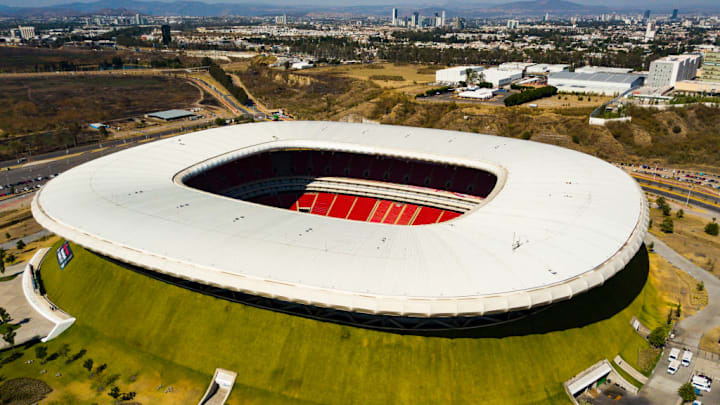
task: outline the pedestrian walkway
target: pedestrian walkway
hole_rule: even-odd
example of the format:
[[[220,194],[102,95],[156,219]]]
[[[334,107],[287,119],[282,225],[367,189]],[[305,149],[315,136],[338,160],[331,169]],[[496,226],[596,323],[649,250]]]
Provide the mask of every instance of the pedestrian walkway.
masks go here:
[[[16,265],[6,269],[5,276],[19,274],[13,279],[8,281],[0,282],[0,306],[6,309],[13,319],[11,323],[15,324],[19,323],[21,327],[16,330],[15,344],[18,345],[36,339],[42,338],[48,335],[55,326],[55,324],[44,317],[36,311],[33,308],[26,300],[22,289],[22,272],[25,265]],[[10,347],[5,341],[0,339],[0,350]]]

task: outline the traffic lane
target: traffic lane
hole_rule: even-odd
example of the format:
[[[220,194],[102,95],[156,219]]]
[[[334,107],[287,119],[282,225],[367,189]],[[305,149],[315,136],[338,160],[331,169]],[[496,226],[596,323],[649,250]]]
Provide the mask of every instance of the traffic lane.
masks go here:
[[[673,185],[659,181],[649,179],[645,178],[640,178],[633,176],[636,181],[644,183],[653,185],[657,187],[661,187],[667,189],[671,191],[677,191],[687,193],[689,190],[691,194],[696,193],[700,194],[704,198],[716,202],[720,204],[720,197],[717,196],[710,193],[706,192],[700,188],[694,189],[687,188],[680,185]]]
[[[644,190],[667,198],[671,198],[678,201],[685,203],[686,199],[682,197],[672,193],[660,189],[652,188],[645,187],[641,185]],[[689,201],[691,205],[709,210],[716,213],[720,214],[720,207],[715,206],[704,202],[696,200],[690,197]]]
[[[150,139],[154,139],[176,133],[194,129],[203,126],[208,125],[208,122],[200,122],[177,128],[173,128],[153,133],[139,135],[128,138],[108,140],[102,142],[79,146],[27,157],[23,163],[28,163],[55,158],[78,153],[91,151],[103,147],[107,147],[123,145],[127,143],[135,143]],[[0,162],[0,168],[5,168],[18,165],[18,159],[13,159]]]

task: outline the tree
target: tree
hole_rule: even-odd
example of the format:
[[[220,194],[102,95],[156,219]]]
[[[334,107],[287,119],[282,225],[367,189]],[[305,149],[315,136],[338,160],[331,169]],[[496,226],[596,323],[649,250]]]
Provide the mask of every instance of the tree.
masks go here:
[[[665,233],[673,233],[674,231],[674,223],[672,219],[673,218],[668,217],[666,218],[665,218],[660,227],[661,231]]]
[[[667,338],[667,330],[663,327],[658,327],[651,331],[651,332],[648,336],[648,341],[652,346],[657,347],[661,347],[665,345]]]
[[[47,347],[45,346],[36,346],[35,349],[35,354],[37,359],[43,359],[47,354]]]
[[[683,218],[684,216],[684,211],[683,209],[679,209],[676,213],[677,218]]]
[[[63,344],[58,350],[57,352],[58,356],[65,357],[66,357],[69,355],[70,351],[70,346],[67,344]]]
[[[218,117],[215,120],[215,124],[218,126],[222,126],[226,124],[226,120],[222,118]]]
[[[99,374],[103,372],[107,367],[108,366],[104,363],[102,364],[96,368],[96,373]]]
[[[705,227],[704,231],[708,234],[714,236],[718,236],[720,229],[719,230],[720,227],[718,223],[716,222],[715,218],[713,218],[713,222],[707,224]]]
[[[88,370],[89,373],[91,371],[93,367],[93,363],[94,363],[92,359],[86,359],[84,363],[83,362],[83,367]]]
[[[684,402],[689,402],[694,401],[697,397],[694,387],[689,382],[684,384],[679,388],[678,393]]]
[[[4,249],[0,248],[0,274],[4,274],[5,270],[5,262],[6,252]]]
[[[3,340],[8,343],[9,346],[14,346],[16,333],[15,333],[14,329],[10,328],[3,335]]]
[[[22,239],[21,239],[17,241],[16,246],[18,250],[23,250],[26,246],[26,245]]]
[[[655,202],[656,202],[657,206],[662,209],[663,207],[667,205],[665,198],[661,196],[662,197],[658,197]]]
[[[661,209],[664,216],[670,216],[671,212],[671,207],[668,205],[664,205]]]
[[[113,386],[108,394],[110,396],[114,399],[116,399],[120,397],[120,392],[118,387],[116,386]]]
[[[704,282],[702,281],[698,283],[697,284],[697,289],[700,293],[701,292],[705,289]]]
[[[8,254],[5,258],[5,263],[11,263],[15,262],[16,258],[14,254]]]
[[[4,308],[0,307],[0,321],[3,325],[12,321],[12,317],[11,316]]]
[[[654,242],[650,242],[648,245],[648,249],[650,252],[654,252]]]

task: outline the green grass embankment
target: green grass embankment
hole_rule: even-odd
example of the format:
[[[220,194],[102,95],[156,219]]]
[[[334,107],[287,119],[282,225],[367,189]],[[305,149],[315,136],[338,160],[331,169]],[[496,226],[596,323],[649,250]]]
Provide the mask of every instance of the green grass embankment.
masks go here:
[[[341,403],[469,403],[522,404],[569,403],[561,383],[602,358],[613,359],[619,352],[632,366],[637,366],[638,355],[648,345],[629,325],[633,314],[650,327],[663,321],[657,309],[663,305],[647,278],[648,260],[643,249],[627,268],[602,287],[534,315],[520,322],[454,334],[452,338],[411,336],[380,332],[316,321],[246,306],[195,293],[136,273],[74,245],[75,258],[62,272],[51,255],[42,266],[42,276],[50,298],[78,320],[64,339],[79,339],[91,354],[96,346],[105,351],[117,351],[115,358],[149,357],[172,368],[210,376],[217,366],[238,371],[237,383],[231,397],[234,401]]]

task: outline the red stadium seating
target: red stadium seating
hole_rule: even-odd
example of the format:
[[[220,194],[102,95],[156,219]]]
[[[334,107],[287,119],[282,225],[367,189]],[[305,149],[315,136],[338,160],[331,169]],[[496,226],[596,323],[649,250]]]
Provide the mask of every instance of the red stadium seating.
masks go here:
[[[339,218],[346,218],[354,204],[357,197],[348,195],[337,195],[333,204],[329,212],[328,211],[328,216]]]
[[[335,198],[335,194],[322,193],[318,193],[318,195],[312,208],[311,213],[319,215],[326,215],[328,212],[332,203]]]
[[[377,200],[373,198],[361,197],[357,197],[357,201],[347,217],[347,218],[352,220],[367,221],[369,216],[376,204]]]
[[[382,222],[389,209],[392,204],[392,201],[383,200],[379,200],[379,201],[369,221],[372,222]]]
[[[405,204],[401,203],[393,202],[390,207],[385,217],[382,222],[389,224],[394,224],[402,211]]]
[[[415,205],[411,204],[406,204],[396,223],[396,224],[401,225],[409,225],[414,217],[419,207]]]
[[[444,211],[436,208],[422,206],[420,210],[415,219],[412,223],[412,225],[420,225],[436,223],[440,217],[443,212]]]

